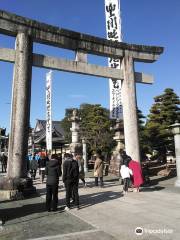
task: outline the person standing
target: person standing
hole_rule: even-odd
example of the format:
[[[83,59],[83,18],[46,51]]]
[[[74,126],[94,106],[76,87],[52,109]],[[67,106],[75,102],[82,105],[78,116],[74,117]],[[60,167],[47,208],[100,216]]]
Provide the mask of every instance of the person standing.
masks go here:
[[[78,209],[79,207],[79,198],[78,191],[79,173],[79,169],[77,161],[73,159],[72,155],[68,153],[66,153],[64,154],[63,171],[63,183],[65,184],[66,194],[66,205],[65,209],[66,211],[70,210],[70,199],[72,196],[72,192],[74,195],[74,202]]]
[[[67,153],[64,154],[63,167],[63,175],[62,179],[65,186],[66,192],[66,205],[65,210],[70,210],[70,199],[72,195],[72,181],[71,176],[72,162],[73,158],[72,158],[71,154]]]
[[[79,154],[75,154],[75,160],[77,161],[79,169],[79,178],[83,183],[84,187],[86,187],[87,186],[85,180],[84,164],[84,161],[81,154],[77,153]]]
[[[80,176],[79,175],[79,167],[78,160],[77,158],[72,160],[72,170],[71,174],[72,180],[72,196],[73,202],[76,207],[77,210],[79,210],[79,195],[78,191],[79,181]],[[80,155],[79,156],[81,159],[81,155],[79,154],[75,154],[76,156]],[[81,160],[80,158],[79,160]]]
[[[101,155],[101,153],[99,152],[96,153],[96,158],[94,166],[94,172],[95,182],[95,186],[98,186],[98,178],[100,178],[100,186],[103,187],[103,172],[104,166],[103,161]]]
[[[32,160],[30,162],[30,172],[31,176],[35,181],[36,174],[38,167],[38,163],[34,156],[33,156]]]
[[[59,153],[58,152],[57,157],[60,167],[61,174],[62,176],[62,155]]]
[[[120,150],[121,164],[119,170],[120,170],[122,165],[127,164],[127,167],[130,161],[131,161],[131,157],[128,155],[127,155],[125,150]],[[129,181],[129,186],[133,185],[132,184],[131,177]],[[123,184],[123,180],[121,175],[121,181],[122,179],[121,184]]]
[[[43,183],[45,176],[45,172],[47,161],[48,158],[46,156],[42,156],[38,161],[39,161],[39,167],[41,178],[41,182]]]
[[[2,173],[5,172],[6,174],[7,168],[7,156],[3,153],[2,157],[1,158],[2,169]]]
[[[119,170],[118,168],[119,172],[118,170],[119,176],[119,181],[121,185],[123,184],[123,180],[120,172],[121,168],[121,167],[123,164],[123,156],[122,155],[124,151],[121,149],[119,152],[118,156],[117,154],[117,158],[119,165]]]
[[[45,171],[46,177],[47,175],[46,186],[46,207],[47,211],[51,211],[51,208],[54,212],[55,211],[57,210],[58,200],[58,188],[60,173],[60,167],[56,154],[52,154],[50,159],[47,164]]]
[[[143,185],[143,176],[141,167],[140,163],[136,161],[131,159],[129,163],[129,167],[132,171],[133,172],[133,176],[132,181],[134,189],[135,192],[139,192],[140,191],[140,187],[142,183]]]
[[[123,193],[126,194],[127,194],[130,181],[130,176],[133,174],[131,169],[128,168],[128,161],[124,161],[123,165],[121,165],[121,169],[120,170],[121,176],[123,180],[124,185],[123,188]]]

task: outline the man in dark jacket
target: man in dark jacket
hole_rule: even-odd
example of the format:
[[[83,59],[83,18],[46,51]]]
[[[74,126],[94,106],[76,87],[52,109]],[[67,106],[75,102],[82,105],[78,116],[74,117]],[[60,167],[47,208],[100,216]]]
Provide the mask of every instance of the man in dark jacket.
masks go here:
[[[7,156],[3,153],[2,157],[1,158],[2,169],[2,173],[7,171]]]
[[[79,168],[78,159],[76,157],[77,156],[80,154],[75,154],[75,158],[74,160],[73,158],[72,165],[72,196],[73,202],[75,205],[78,210],[79,208],[79,196],[78,192],[79,178]]]
[[[55,211],[57,210],[58,200],[58,188],[60,172],[60,166],[58,161],[57,156],[56,154],[52,154],[50,159],[46,167],[46,169],[45,173],[47,177],[46,186],[46,207],[48,211],[51,211],[51,201],[52,203],[52,210]]]
[[[77,161],[73,160],[73,158],[71,154],[67,153],[66,152],[64,156],[63,171],[63,181],[65,185],[66,191],[66,206],[65,210],[70,210],[70,199],[72,196],[72,191],[73,193],[76,199],[74,199],[76,207],[79,208],[79,198],[78,191],[79,173],[79,169]]]
[[[43,182],[45,177],[45,173],[46,165],[48,161],[48,157],[43,156],[38,160],[39,166],[39,167],[41,178],[42,184]]]
[[[35,181],[36,174],[38,167],[38,163],[34,156],[33,157],[33,158],[30,162],[30,172],[31,176]]]

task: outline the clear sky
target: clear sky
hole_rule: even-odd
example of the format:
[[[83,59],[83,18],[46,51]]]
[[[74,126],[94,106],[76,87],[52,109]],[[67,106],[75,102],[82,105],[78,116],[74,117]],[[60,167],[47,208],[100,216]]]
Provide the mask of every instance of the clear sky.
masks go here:
[[[142,71],[154,75],[155,81],[153,85],[137,84],[137,93],[138,107],[146,116],[153,102],[153,97],[162,93],[164,89],[168,87],[173,88],[178,95],[180,94],[180,61],[179,57],[180,53],[180,0],[153,0],[149,1],[145,0],[121,0],[122,30],[123,28],[123,41],[129,43],[160,46],[165,48],[164,52],[160,57],[158,61],[154,63],[135,63],[135,71]],[[31,0],[27,1],[23,0],[0,0],[0,9],[56,26],[100,37],[106,38],[105,25],[104,0]],[[108,79],[94,77],[82,75],[53,71],[53,119],[58,120],[62,119],[65,113],[65,109],[71,107],[78,107],[82,103],[98,103],[105,107],[109,108],[109,92]],[[0,127],[5,127],[9,128],[11,93],[11,88],[13,73],[13,64],[0,62]],[[31,121],[31,126],[34,126],[36,119],[45,119],[45,77],[47,70],[33,67],[32,82]],[[68,51],[34,43],[33,52],[70,59],[74,59],[74,52]],[[15,39],[0,34],[0,47],[14,48]],[[89,63],[95,63],[103,65],[107,65],[107,58],[88,56]]]

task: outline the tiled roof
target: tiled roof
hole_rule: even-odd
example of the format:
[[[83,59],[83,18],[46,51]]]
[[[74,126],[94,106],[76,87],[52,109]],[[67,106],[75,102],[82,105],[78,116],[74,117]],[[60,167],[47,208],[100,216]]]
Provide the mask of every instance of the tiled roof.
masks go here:
[[[46,134],[46,122],[45,120],[41,120],[37,119],[36,125],[34,129],[34,139],[35,143],[44,142],[45,142]],[[52,136],[54,141],[63,142],[65,141],[64,135],[64,131],[62,127],[61,126],[61,122],[59,121],[52,121]]]

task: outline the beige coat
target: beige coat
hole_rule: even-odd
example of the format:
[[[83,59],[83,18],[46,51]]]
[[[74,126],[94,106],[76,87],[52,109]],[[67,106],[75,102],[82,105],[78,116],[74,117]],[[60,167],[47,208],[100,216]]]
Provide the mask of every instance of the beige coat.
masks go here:
[[[103,173],[104,165],[103,161],[99,158],[96,158],[96,160],[94,166],[94,172],[97,171],[97,177],[103,177]]]

